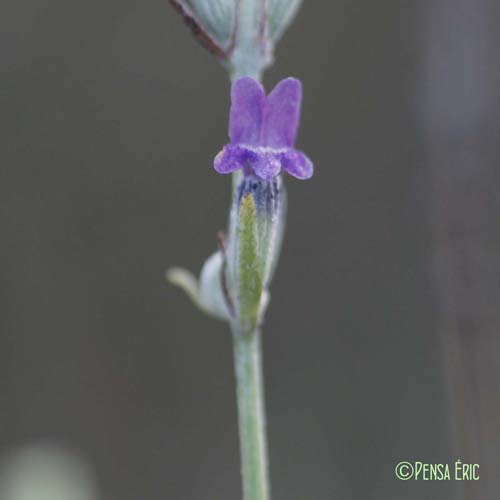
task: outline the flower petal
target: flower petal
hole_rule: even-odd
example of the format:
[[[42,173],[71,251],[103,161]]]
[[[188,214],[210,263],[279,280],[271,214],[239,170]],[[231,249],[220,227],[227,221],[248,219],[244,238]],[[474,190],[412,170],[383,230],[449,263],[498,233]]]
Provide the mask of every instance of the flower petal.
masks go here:
[[[303,152],[292,149],[282,154],[281,161],[282,167],[286,172],[295,177],[302,180],[312,177],[314,170],[312,162]]]
[[[265,151],[267,152],[259,152],[253,160],[252,164],[254,174],[264,180],[270,180],[280,172],[282,167],[281,160],[282,153],[280,153]]]
[[[285,147],[293,147],[296,138],[300,116],[300,110],[302,98],[302,86],[300,81],[294,78],[288,78],[279,82],[267,98],[265,115],[262,133],[262,141],[265,146],[280,148]]]
[[[231,145],[226,145],[217,155],[214,160],[214,167],[217,172],[223,174],[227,174],[242,168],[249,160],[249,153],[246,149]]]
[[[263,112],[265,104],[265,93],[261,84],[252,78],[248,77],[237,79],[233,84],[231,90],[231,103],[229,133],[230,139],[233,144],[241,143],[251,145],[258,145],[260,141],[263,117]]]

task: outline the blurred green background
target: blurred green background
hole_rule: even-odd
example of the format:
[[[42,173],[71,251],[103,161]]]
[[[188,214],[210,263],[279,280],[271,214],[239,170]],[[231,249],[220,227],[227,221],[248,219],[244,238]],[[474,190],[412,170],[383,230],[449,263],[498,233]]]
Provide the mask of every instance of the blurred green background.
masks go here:
[[[0,454],[5,456],[27,443],[54,443],[76,452],[91,468],[100,500],[162,499],[233,500],[240,497],[239,463],[231,343],[227,326],[197,312],[180,291],[164,283],[166,267],[179,264],[196,271],[215,248],[215,232],[225,226],[231,179],[214,174],[211,159],[227,141],[228,81],[225,71],[194,40],[166,0],[140,2],[129,0],[3,0],[0,9],[1,106],[0,259]],[[429,273],[430,233],[426,217],[428,172],[423,153],[420,127],[422,62],[419,2],[388,0],[373,2],[307,2],[277,49],[275,63],[264,79],[268,88],[289,74],[301,78],[304,85],[303,115],[298,144],[315,161],[316,175],[307,183],[288,178],[289,210],[287,233],[264,330],[264,351],[273,498],[290,500],[457,499],[455,482],[401,482],[394,477],[394,466],[401,460],[448,463],[460,458],[452,455],[433,286]]]

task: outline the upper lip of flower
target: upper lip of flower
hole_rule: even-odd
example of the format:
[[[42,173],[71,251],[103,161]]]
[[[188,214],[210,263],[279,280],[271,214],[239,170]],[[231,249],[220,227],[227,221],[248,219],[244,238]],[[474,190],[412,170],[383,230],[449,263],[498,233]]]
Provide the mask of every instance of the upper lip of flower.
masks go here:
[[[301,82],[294,78],[287,78],[278,83],[267,97],[261,84],[252,78],[245,77],[235,81],[232,86],[229,134],[231,142],[215,157],[214,166],[218,173],[229,173],[242,168],[265,180],[271,179],[283,169],[293,176],[303,180],[313,175],[313,165],[307,156],[294,148],[300,117],[300,109],[302,97],[302,89]]]

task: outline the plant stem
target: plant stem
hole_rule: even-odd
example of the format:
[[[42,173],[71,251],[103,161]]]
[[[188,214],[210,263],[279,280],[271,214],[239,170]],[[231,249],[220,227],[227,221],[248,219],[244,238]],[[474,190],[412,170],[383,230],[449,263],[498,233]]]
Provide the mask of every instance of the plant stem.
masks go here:
[[[267,25],[267,19],[268,11],[267,0],[239,0],[238,9],[238,22],[235,37],[235,46],[230,58],[229,65],[229,69],[231,80],[246,76],[249,76],[261,82],[263,70],[271,63],[272,57]]]
[[[264,395],[263,384],[261,354],[261,332],[257,329],[250,332],[242,332],[237,326],[233,328],[234,356],[237,390],[237,402],[238,406],[242,480],[243,484],[243,500],[270,500],[269,487]]]

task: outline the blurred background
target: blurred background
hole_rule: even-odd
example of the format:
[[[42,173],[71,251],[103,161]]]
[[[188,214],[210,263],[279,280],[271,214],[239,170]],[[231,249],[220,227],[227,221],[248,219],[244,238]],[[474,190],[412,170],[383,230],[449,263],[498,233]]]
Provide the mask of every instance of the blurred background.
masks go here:
[[[275,63],[264,79],[268,88],[289,74],[301,78],[304,85],[303,115],[298,144],[315,161],[316,175],[305,183],[286,178],[289,195],[288,228],[264,330],[264,349],[272,482],[275,499],[300,500],[318,499],[493,500],[500,490],[499,315],[500,286],[499,177],[500,70],[498,65],[500,5],[496,0],[402,0],[306,2],[277,49]],[[4,470],[1,500],[28,499],[10,486],[13,477],[77,481],[80,486],[60,490],[68,500],[204,499],[229,500],[240,498],[239,462],[231,342],[227,326],[199,313],[180,291],[164,283],[165,268],[178,264],[197,271],[215,247],[215,232],[225,227],[231,179],[214,174],[211,159],[227,141],[228,81],[225,71],[196,42],[166,0],[86,0],[3,0],[0,5],[0,230],[0,454]],[[456,459],[481,465],[481,480],[474,484],[396,480],[393,467],[402,460],[452,464]]]

